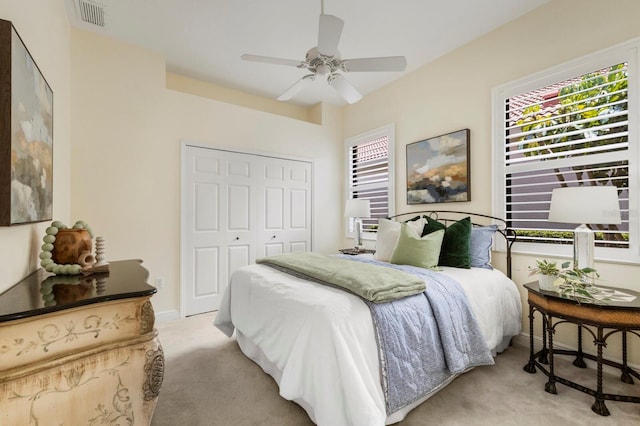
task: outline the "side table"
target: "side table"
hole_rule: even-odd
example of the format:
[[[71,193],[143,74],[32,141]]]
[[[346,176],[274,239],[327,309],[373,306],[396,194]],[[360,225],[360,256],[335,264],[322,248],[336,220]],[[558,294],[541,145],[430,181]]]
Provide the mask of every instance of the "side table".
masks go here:
[[[591,409],[601,416],[608,416],[610,413],[605,404],[606,400],[640,403],[640,397],[627,395],[610,394],[603,391],[603,363],[621,370],[621,381],[630,384],[634,384],[633,377],[640,379],[640,373],[630,368],[627,362],[627,335],[632,334],[640,337],[640,293],[625,289],[606,288],[620,291],[636,297],[631,301],[606,301],[594,303],[579,303],[575,300],[564,297],[555,292],[540,290],[538,282],[524,284],[528,292],[530,335],[530,357],[523,369],[532,375],[538,367],[549,379],[544,388],[547,393],[557,394],[556,383],[560,383],[596,397]],[[572,365],[581,368],[586,368],[584,358],[597,362],[596,389],[591,389],[557,375],[554,368],[554,355],[570,355],[576,357]],[[578,350],[561,350],[554,348],[553,336],[558,325],[572,323],[578,325]],[[622,333],[622,364],[604,358],[603,351],[608,338],[617,333]],[[538,311],[541,315],[543,330],[543,347],[538,352],[534,350],[534,313]],[[597,352],[596,356],[582,352],[582,338],[583,330],[592,335]],[[548,364],[548,369],[543,365]]]
[[[347,248],[345,249],[339,249],[340,253],[348,255],[371,254],[375,253],[375,250],[360,248]]]

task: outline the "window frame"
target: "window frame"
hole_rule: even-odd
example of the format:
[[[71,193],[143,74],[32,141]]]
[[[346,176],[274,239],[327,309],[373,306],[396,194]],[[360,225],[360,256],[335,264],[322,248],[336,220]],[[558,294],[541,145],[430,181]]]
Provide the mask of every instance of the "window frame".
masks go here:
[[[617,45],[492,88],[492,194],[493,216],[507,218],[506,204],[505,129],[504,103],[505,99],[582,75],[623,62],[628,62],[628,124],[629,192],[629,249],[599,247],[595,247],[595,260],[618,263],[640,264],[640,147],[639,126],[640,122],[639,93],[639,77],[640,73],[638,53],[640,49],[640,37]],[[512,249],[514,253],[543,256],[572,257],[573,245],[524,242],[516,241]],[[507,251],[504,242],[498,241],[495,248],[499,251]]]
[[[388,145],[387,159],[388,169],[387,191],[388,201],[388,216],[395,216],[395,124],[392,123],[345,139],[344,146],[345,158],[344,199],[345,201],[351,198],[351,192],[352,188],[350,184],[351,179],[351,164],[350,160],[352,147],[358,145],[363,144],[382,137],[386,137]],[[348,218],[344,218],[345,238],[354,238],[354,233],[351,227],[351,220]],[[363,230],[362,235],[362,240],[375,240],[377,233]]]

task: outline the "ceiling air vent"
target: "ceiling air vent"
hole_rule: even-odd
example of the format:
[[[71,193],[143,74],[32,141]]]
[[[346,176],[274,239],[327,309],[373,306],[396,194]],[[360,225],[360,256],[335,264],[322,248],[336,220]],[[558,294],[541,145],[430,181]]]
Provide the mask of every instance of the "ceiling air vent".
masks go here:
[[[78,14],[81,20],[87,23],[101,27],[105,28],[105,13],[104,6],[96,2],[87,0],[77,0],[76,2]]]

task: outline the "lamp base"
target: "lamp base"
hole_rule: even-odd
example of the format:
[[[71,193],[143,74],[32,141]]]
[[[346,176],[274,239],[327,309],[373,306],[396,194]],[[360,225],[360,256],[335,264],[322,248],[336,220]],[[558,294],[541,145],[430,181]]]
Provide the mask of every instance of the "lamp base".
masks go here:
[[[356,249],[360,249],[363,245],[362,240],[362,221],[360,218],[356,217],[353,222],[354,226],[354,244]]]
[[[574,269],[594,268],[594,254],[595,240],[593,231],[583,224],[574,229]],[[593,277],[590,276],[590,282],[593,283]]]

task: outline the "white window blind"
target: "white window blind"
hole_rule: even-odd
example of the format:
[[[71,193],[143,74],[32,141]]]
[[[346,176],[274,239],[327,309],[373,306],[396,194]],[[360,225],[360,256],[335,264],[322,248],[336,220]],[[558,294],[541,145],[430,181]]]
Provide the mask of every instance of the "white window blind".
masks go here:
[[[630,77],[635,64],[634,55],[619,55],[620,62],[614,60],[616,55],[603,55],[590,61],[582,61],[579,67],[567,67],[566,72],[551,72],[494,91],[494,167],[501,172],[494,175],[494,187],[499,195],[494,201],[494,213],[504,216],[518,235],[516,251],[561,255],[569,253],[573,242],[573,230],[578,224],[553,223],[547,220],[552,190],[559,187],[572,186],[612,186],[617,188],[622,219],[621,225],[588,224],[596,234],[596,256],[601,259],[638,261],[638,217],[630,213],[637,204],[638,182],[632,178],[638,174],[637,133],[637,95],[635,77]],[[593,199],[595,209],[598,201]]]
[[[346,141],[347,149],[347,199],[356,198],[362,198],[370,200],[371,218],[363,219],[363,232],[376,232],[378,219],[387,217],[394,214],[393,203],[393,187],[392,183],[393,171],[393,163],[392,159],[394,126],[390,125],[352,138]],[[349,220],[348,229],[348,234],[352,233],[352,224]]]

